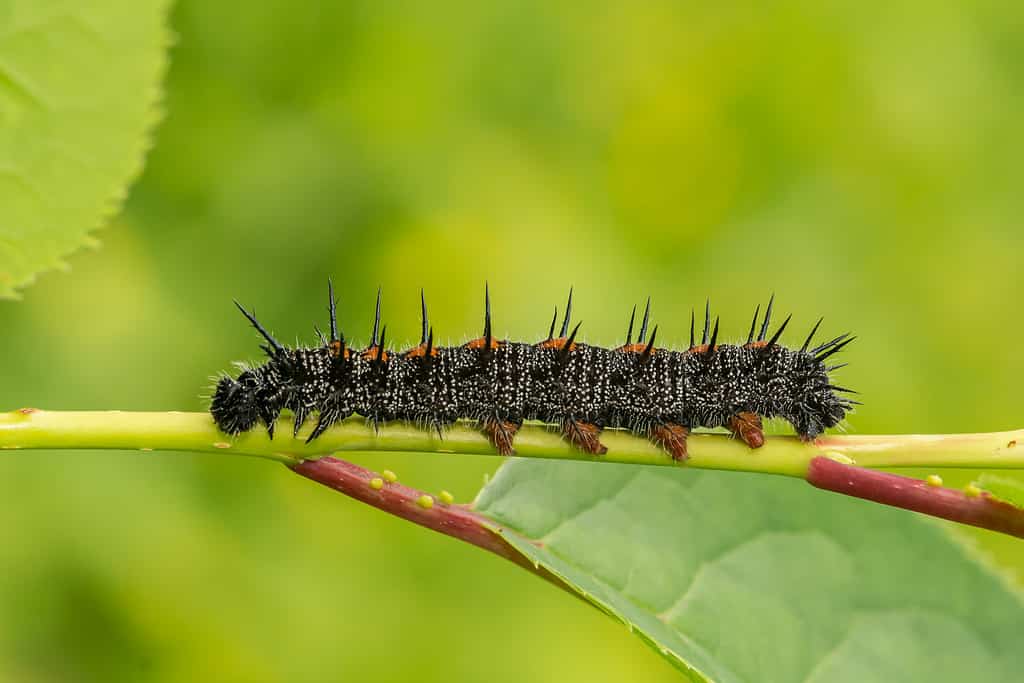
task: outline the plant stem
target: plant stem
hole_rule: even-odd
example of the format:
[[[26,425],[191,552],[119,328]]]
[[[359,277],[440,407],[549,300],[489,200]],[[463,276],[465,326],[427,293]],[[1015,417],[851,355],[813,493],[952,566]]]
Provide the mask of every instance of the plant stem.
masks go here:
[[[650,441],[613,429],[601,434],[609,453],[596,457],[573,448],[556,433],[539,424],[520,429],[515,444],[519,456],[526,457],[742,471],[801,477],[818,487],[1017,535],[1024,512],[985,497],[983,504],[960,493],[928,490],[922,482],[862,469],[866,467],[1024,469],[1024,430],[979,434],[878,436],[826,436],[808,444],[787,436],[772,436],[756,451],[722,434],[691,434],[689,441],[690,458],[684,463],[676,461]],[[303,438],[313,426],[308,423],[294,439],[290,419],[281,419],[273,441],[260,429],[232,438],[218,431],[208,414],[175,412],[48,411],[26,408],[0,414],[0,450],[35,449],[98,449],[214,452],[267,458],[290,465],[299,473],[394,514],[460,538],[517,561],[509,548],[500,545],[468,510],[444,509],[451,515],[417,511],[410,497],[416,492],[392,485],[383,493],[366,486],[367,471],[323,455],[332,453],[378,451],[413,451],[435,453],[497,455],[487,438],[471,425],[459,424],[445,431],[444,437],[402,422],[383,426],[376,432],[361,419],[350,419],[330,429],[309,446]]]
[[[993,498],[986,492],[976,490],[973,496],[964,491],[929,485],[923,481],[891,473],[875,471],[841,463],[825,457],[816,457],[811,462],[807,477],[808,482],[819,488],[982,528],[1024,538],[1024,510]]]
[[[485,436],[470,425],[458,424],[445,431],[444,437],[403,423],[385,424],[377,433],[361,419],[350,419],[332,428],[309,446],[303,442],[313,424],[306,424],[297,440],[291,437],[292,425],[289,419],[279,421],[276,438],[270,440],[263,429],[232,437],[219,432],[207,413],[94,411],[45,411],[27,408],[0,414],[0,449],[99,449],[215,452],[261,457],[291,464],[333,453],[379,451],[411,451],[433,453],[497,455]],[[690,460],[679,464],[653,443],[618,430],[608,430],[601,436],[609,451],[603,456],[590,456],[571,447],[556,433],[542,426],[526,425],[517,435],[515,444],[518,456],[770,473],[806,478],[811,460],[818,455],[845,456],[861,466],[882,468],[943,468],[1024,469],[1024,430],[984,434],[875,436],[827,436],[809,444],[787,436],[769,436],[763,447],[752,451],[741,442],[722,434],[693,434],[689,440]]]
[[[1020,469],[1024,464],[1024,430],[968,434],[911,435],[875,435],[825,436],[818,439],[816,444],[824,453],[845,455],[863,467],[905,468],[943,467],[977,469]]]
[[[469,506],[458,504],[446,504],[424,492],[393,482],[384,481],[379,474],[365,468],[328,456],[291,465],[292,470],[305,477],[388,513],[427,528],[466,542],[503,557],[565,589],[565,583],[543,568],[535,565],[494,530],[495,522],[473,511]],[[429,505],[422,505],[423,499],[429,499]],[[375,478],[379,488],[372,486]]]

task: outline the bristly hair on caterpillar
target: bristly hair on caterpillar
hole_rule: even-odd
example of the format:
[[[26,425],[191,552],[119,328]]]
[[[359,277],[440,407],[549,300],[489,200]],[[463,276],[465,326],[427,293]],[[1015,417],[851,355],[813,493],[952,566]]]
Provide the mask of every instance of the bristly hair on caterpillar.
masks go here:
[[[568,441],[581,450],[598,455],[608,451],[599,440],[602,428],[622,428],[650,439],[679,461],[687,459],[687,438],[691,429],[725,427],[753,449],[764,444],[762,418],[782,417],[807,441],[841,422],[856,402],[840,394],[856,392],[831,383],[829,373],[843,366],[824,363],[855,339],[848,332],[810,349],[811,342],[822,321],[818,320],[798,351],[779,344],[790,315],[768,339],[774,296],[769,301],[759,329],[760,305],[756,309],[745,344],[718,344],[719,319],[712,324],[708,301],[699,345],[695,337],[695,317],[691,312],[689,349],[675,350],[656,347],[657,326],[648,334],[650,303],[648,298],[637,338],[632,338],[637,309],[633,308],[624,345],[610,350],[576,341],[579,322],[570,331],[572,290],[556,337],[557,307],[546,339],[534,344],[499,340],[493,337],[489,288],[485,288],[483,335],[465,344],[451,347],[436,346],[421,290],[422,325],[419,345],[403,352],[386,351],[386,326],[381,327],[381,292],[378,288],[375,319],[368,348],[353,350],[338,329],[333,285],[329,280],[329,339],[318,328],[319,346],[288,348],[277,341],[255,316],[236,301],[237,307],[266,342],[261,347],[269,359],[260,366],[244,368],[237,378],[223,376],[217,384],[209,410],[220,430],[235,435],[263,424],[273,439],[275,423],[284,409],[293,412],[295,436],[311,414],[319,419],[306,440],[310,443],[338,421],[357,413],[374,424],[403,419],[439,432],[461,418],[475,421],[501,455],[513,455],[515,434],[526,419],[557,426]]]

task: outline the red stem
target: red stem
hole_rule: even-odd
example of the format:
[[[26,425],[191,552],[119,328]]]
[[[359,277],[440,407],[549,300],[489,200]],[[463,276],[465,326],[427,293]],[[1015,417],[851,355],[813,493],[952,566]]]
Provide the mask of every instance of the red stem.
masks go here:
[[[841,463],[826,457],[818,456],[811,460],[806,480],[816,487],[965,524],[1024,538],[1024,509],[996,499],[986,492],[972,497],[959,490],[932,486],[913,478]]]
[[[379,509],[430,529],[469,543],[509,560],[575,595],[563,581],[542,567],[537,567],[492,529],[497,524],[464,505],[446,504],[435,498],[430,508],[418,504],[424,492],[396,483],[385,482],[380,489],[372,488],[370,481],[379,476],[374,472],[330,456],[290,466],[296,473]],[[822,456],[811,459],[806,481],[819,488],[1024,538],[1024,510],[991,497],[986,491],[972,497],[959,490],[931,486],[917,479],[844,464]]]
[[[496,554],[564,588],[565,584],[545,569],[537,567],[490,528],[498,525],[464,505],[445,504],[435,497],[431,508],[421,507],[417,502],[426,493],[397,483],[384,482],[381,489],[371,488],[370,481],[380,475],[357,465],[331,457],[323,457],[317,460],[309,460],[290,466],[292,470],[303,476],[381,510],[438,532],[472,544]]]

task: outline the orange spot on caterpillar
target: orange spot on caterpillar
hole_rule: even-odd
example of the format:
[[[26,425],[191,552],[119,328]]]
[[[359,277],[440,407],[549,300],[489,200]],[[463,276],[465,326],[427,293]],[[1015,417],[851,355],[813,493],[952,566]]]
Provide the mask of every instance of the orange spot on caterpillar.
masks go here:
[[[36,412],[39,412],[39,409],[28,407],[18,409],[17,412],[23,415],[29,415]]]
[[[486,337],[480,337],[465,344],[465,348],[476,349],[483,349],[486,344]],[[496,350],[500,344],[497,340],[492,338],[490,345],[490,350]]]
[[[698,345],[684,351],[684,353],[704,353],[708,352],[710,345],[706,344],[701,344],[703,345]],[[720,346],[716,344],[714,348],[716,351]],[[763,342],[759,344],[764,345]]]
[[[329,347],[330,355],[336,358],[340,356],[347,360],[351,356],[348,348],[343,348],[341,343],[338,339],[330,342]]]
[[[361,356],[364,360],[377,360],[378,354],[379,353],[377,345],[372,345],[361,354]],[[388,352],[386,350],[381,354],[380,359],[382,362],[386,362],[389,358]]]
[[[402,356],[409,358],[415,358],[424,357],[426,354],[427,344],[423,343],[405,352]],[[437,357],[437,348],[433,346],[430,350],[430,357]]]
[[[536,344],[536,348],[549,348],[559,350],[564,348],[567,338],[565,337],[559,337],[561,338],[556,338],[545,340]],[[577,345],[573,342],[569,348],[570,352],[575,350]]]
[[[616,350],[626,353],[643,353],[646,349],[646,344],[634,343],[635,344],[623,345]]]
[[[1007,447],[1008,448],[1013,448],[1015,447],[1017,443],[1016,440],[1012,440],[1008,442]]]

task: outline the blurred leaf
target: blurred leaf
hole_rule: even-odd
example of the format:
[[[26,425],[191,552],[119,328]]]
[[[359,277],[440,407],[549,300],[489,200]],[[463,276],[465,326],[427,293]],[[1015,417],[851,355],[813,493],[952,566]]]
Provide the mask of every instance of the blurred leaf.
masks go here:
[[[1017,480],[1004,476],[985,473],[978,478],[978,485],[997,499],[1020,508],[1024,506],[1024,484]]]
[[[157,103],[169,34],[164,24],[169,0],[100,0],[86,4],[65,0],[14,0],[0,5],[0,160],[0,203],[5,209],[0,228],[0,297],[14,297],[17,289],[32,282],[37,272],[63,266],[62,259],[75,249],[92,241],[88,234],[117,211],[130,183],[141,170],[144,153],[150,144],[149,133],[158,117]]]
[[[940,526],[906,513],[817,491],[798,481],[728,473],[682,472],[604,464],[599,466],[513,461],[503,467],[478,498],[477,509],[508,528],[500,532],[530,559],[551,570],[592,603],[619,619],[695,681],[915,681],[1012,680],[1024,661],[1015,633],[1021,617],[1019,598],[949,541]]]

